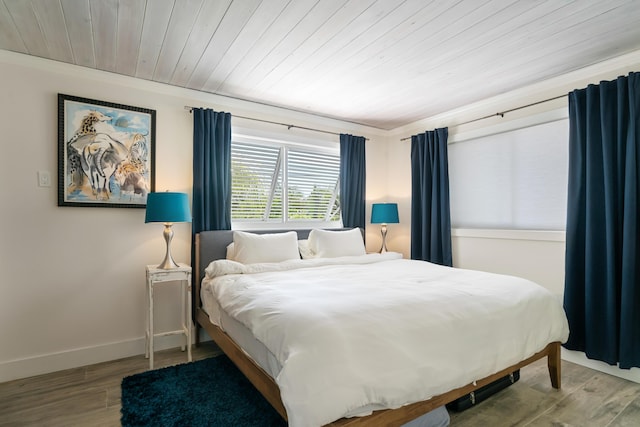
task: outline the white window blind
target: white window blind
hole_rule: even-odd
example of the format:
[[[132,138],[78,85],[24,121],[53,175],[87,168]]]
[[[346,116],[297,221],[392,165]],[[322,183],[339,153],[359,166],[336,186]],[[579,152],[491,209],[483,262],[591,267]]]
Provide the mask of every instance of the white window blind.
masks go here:
[[[287,149],[287,161],[288,219],[302,220],[338,221],[340,212],[338,203],[340,159],[338,155],[329,155],[322,153],[315,153],[306,151]]]
[[[564,119],[456,143],[448,145],[452,228],[522,229],[533,230],[564,230],[566,225],[567,186],[568,178],[568,120]]]
[[[270,219],[282,219],[282,183],[281,150],[277,147],[239,143],[232,142],[232,220],[249,220],[266,221]]]
[[[256,223],[272,223],[276,224],[302,222],[310,226],[323,225],[340,221],[339,198],[339,156],[338,152],[320,151],[282,144],[266,143],[250,143],[233,141],[231,153],[232,157],[232,206],[231,213],[233,222]]]

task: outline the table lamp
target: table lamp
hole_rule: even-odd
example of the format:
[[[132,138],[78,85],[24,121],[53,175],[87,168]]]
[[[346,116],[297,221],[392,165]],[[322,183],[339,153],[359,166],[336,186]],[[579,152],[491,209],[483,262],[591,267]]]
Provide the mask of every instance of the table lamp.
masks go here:
[[[172,225],[176,222],[191,222],[192,218],[190,212],[187,194],[174,192],[155,192],[147,194],[147,199],[145,223],[154,222],[163,222],[165,227],[163,233],[166,244],[166,253],[164,261],[157,267],[161,269],[170,269],[179,267],[177,263],[172,258],[170,245],[173,237]]]
[[[381,253],[387,252],[386,244],[387,224],[392,223],[399,223],[399,220],[397,203],[376,203],[372,205],[371,224],[381,224],[382,244],[380,252]]]

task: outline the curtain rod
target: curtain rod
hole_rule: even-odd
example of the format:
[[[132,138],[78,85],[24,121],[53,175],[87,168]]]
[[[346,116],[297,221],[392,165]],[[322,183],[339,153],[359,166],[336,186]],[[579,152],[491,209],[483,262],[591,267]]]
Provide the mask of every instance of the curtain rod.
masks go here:
[[[290,129],[294,128],[312,131],[328,134],[340,136],[341,134],[339,133],[318,129],[289,124],[272,121],[267,120],[248,117],[237,115],[233,115],[231,116],[243,119],[255,121],[272,124],[278,125],[285,126],[290,130]],[[185,106],[183,107],[190,112],[197,107]],[[365,140],[369,140],[367,137]]]
[[[563,94],[565,95],[561,95],[543,100],[514,108],[493,114],[471,120],[454,125],[459,126],[490,118],[498,116],[502,117],[506,114],[515,111],[533,106],[551,101],[562,98],[567,96],[567,94]],[[403,141],[411,139],[411,137],[406,137],[399,140]]]

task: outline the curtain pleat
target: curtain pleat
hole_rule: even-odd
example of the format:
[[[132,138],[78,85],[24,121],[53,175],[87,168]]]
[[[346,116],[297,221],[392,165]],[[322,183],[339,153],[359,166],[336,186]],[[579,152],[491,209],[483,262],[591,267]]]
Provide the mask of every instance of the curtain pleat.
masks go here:
[[[231,113],[217,112],[210,109],[193,108],[192,112],[194,117],[193,156],[193,233],[209,230],[231,230]]]
[[[571,92],[569,96],[570,137],[569,144],[569,174],[566,245],[564,306],[569,321],[570,336],[565,348],[586,352],[587,357],[613,364],[619,364],[620,368],[640,367],[640,238],[638,200],[640,193],[640,151],[638,147],[638,129],[640,125],[640,74],[632,73],[628,76]]]
[[[366,140],[364,137],[345,134],[340,134],[340,202],[343,224],[344,227],[352,228],[359,227],[364,230],[366,217],[365,211],[366,207],[366,165],[365,146]]]
[[[423,260],[452,267],[450,211],[449,194],[448,159],[447,150],[448,128],[442,128],[412,136],[411,141],[412,200],[411,205],[411,259]]]

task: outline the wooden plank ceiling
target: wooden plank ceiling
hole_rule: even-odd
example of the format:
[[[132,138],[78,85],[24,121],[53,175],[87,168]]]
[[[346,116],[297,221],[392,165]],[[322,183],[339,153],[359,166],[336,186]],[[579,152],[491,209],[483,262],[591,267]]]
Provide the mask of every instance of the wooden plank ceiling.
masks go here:
[[[0,0],[0,48],[17,52],[198,90],[314,113],[390,130],[408,123],[640,49],[640,6],[637,0],[244,0]]]

